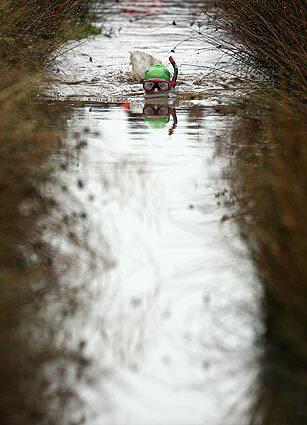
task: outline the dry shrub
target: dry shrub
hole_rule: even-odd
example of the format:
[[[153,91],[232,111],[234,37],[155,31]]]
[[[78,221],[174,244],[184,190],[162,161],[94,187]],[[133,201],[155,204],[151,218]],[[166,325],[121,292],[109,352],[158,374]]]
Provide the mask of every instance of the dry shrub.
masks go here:
[[[306,48],[306,23],[307,9],[305,0],[221,0],[217,2],[219,6],[216,13],[215,25],[226,32],[226,38],[222,37],[216,41],[224,45],[231,57],[236,58],[240,66],[244,66],[250,70],[255,68],[266,80],[278,82],[289,90],[291,95],[296,94],[298,98],[306,97],[306,67],[307,63]]]

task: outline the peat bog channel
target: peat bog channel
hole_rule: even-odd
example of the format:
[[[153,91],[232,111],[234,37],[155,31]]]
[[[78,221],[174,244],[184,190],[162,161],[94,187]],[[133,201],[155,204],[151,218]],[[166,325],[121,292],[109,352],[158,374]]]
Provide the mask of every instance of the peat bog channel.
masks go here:
[[[231,212],[217,197],[218,192],[228,189],[224,172],[231,162],[218,146],[235,117],[215,112],[214,105],[227,102],[235,90],[220,90],[220,82],[199,72],[194,64],[214,64],[221,54],[195,37],[188,38],[197,15],[192,2],[156,1],[133,2],[121,1],[110,11],[109,24],[113,32],[112,38],[101,35],[67,52],[61,61],[65,74],[57,86],[57,95],[68,100],[75,106],[67,123],[67,144],[73,146],[80,143],[80,136],[86,140],[64,177],[73,192],[76,180],[82,183],[82,191],[75,190],[75,195],[84,207],[94,236],[92,244],[107,251],[112,265],[89,280],[82,290],[82,313],[69,325],[74,328],[74,339],[86,342],[84,350],[91,362],[88,378],[80,381],[76,390],[83,403],[84,423],[92,425],[201,425],[244,424],[257,368],[254,341],[260,326],[258,316],[257,280],[235,225],[220,219]],[[171,50],[185,39],[173,53],[180,70],[178,96],[168,107],[153,105],[159,112],[159,119],[152,119],[146,112],[139,85],[129,77],[127,64],[130,50],[142,50],[166,60]],[[197,51],[205,47],[206,51],[200,56]]]

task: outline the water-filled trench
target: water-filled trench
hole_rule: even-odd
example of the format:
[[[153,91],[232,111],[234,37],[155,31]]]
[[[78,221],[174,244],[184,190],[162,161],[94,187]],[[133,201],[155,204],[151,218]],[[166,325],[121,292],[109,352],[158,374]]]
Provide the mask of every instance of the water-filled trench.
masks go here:
[[[230,114],[221,114],[216,105],[223,105],[235,95],[236,87],[222,78],[218,79],[196,65],[214,66],[216,62],[223,63],[220,52],[204,42],[196,31],[199,14],[193,2],[157,1],[119,1],[112,8],[105,24],[112,29],[111,37],[101,35],[67,51],[57,66],[65,72],[57,86],[57,95],[70,101],[74,108],[67,122],[67,144],[73,146],[79,144],[82,137],[87,139],[66,174],[65,179],[86,211],[91,229],[91,244],[107,258],[106,265],[82,286],[82,311],[68,324],[73,330],[73,339],[85,341],[85,354],[92,361],[88,379],[81,379],[74,388],[83,404],[81,417],[89,425],[200,425],[235,424],[246,423],[246,412],[250,404],[256,365],[254,350],[257,316],[256,278],[235,225],[221,219],[232,212],[220,199],[220,193],[229,189],[224,172],[231,162],[222,148],[225,132],[235,118]],[[130,77],[128,63],[130,50],[142,50],[160,58],[165,62],[172,50],[179,67],[178,95],[167,106],[151,105],[159,119],[147,117],[140,85]],[[74,190],[76,180],[82,183],[82,190]]]

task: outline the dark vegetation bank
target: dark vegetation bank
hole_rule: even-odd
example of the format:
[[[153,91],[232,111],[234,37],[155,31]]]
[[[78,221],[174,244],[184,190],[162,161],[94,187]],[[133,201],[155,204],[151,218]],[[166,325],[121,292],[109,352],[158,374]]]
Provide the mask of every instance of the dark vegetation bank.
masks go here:
[[[0,421],[2,425],[58,424],[65,423],[65,410],[67,406],[71,408],[76,401],[70,386],[66,384],[65,369],[60,369],[61,362],[66,358],[74,369],[85,363],[80,349],[73,353],[56,343],[51,324],[44,307],[46,302],[64,299],[62,311],[54,307],[55,312],[69,314],[74,300],[59,283],[68,272],[72,263],[77,260],[71,255],[62,254],[49,242],[50,236],[55,240],[66,235],[73,245],[88,249],[82,230],[79,239],[73,232],[73,223],[84,221],[85,216],[76,205],[74,211],[64,211],[52,194],[62,191],[67,199],[70,195],[54,172],[56,167],[65,168],[69,162],[69,156],[63,141],[65,130],[65,118],[70,113],[66,103],[52,102],[44,99],[40,90],[53,55],[66,41],[97,33],[98,29],[90,25],[90,2],[85,0],[1,0],[0,5],[0,283],[1,287],[0,308]],[[58,387],[50,387],[47,373],[51,375],[58,374]],[[53,156],[54,148],[61,149],[64,158],[57,162]],[[83,418],[76,418],[75,423],[81,423]]]
[[[259,359],[260,370],[257,383],[255,402],[251,415],[251,423],[265,425],[302,425],[307,423],[307,233],[306,215],[307,203],[306,87],[306,2],[302,0],[223,0],[218,3],[214,23],[222,36],[219,40],[221,50],[228,50],[233,68],[245,73],[247,80],[259,81],[242,100],[242,108],[234,126],[227,137],[226,148],[231,155],[231,165],[228,170],[232,191],[229,201],[234,204],[234,217],[238,222],[263,286],[262,304],[264,319],[264,332],[261,338],[262,353]]]

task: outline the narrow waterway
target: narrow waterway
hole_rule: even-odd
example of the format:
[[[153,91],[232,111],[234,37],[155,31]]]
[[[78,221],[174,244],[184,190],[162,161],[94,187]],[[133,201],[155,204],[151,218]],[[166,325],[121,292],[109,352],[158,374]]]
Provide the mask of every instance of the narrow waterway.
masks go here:
[[[74,146],[86,139],[67,172],[66,181],[82,205],[92,226],[91,245],[108,257],[108,266],[88,280],[82,288],[82,313],[68,325],[74,329],[73,338],[83,342],[86,355],[91,365],[85,379],[79,380],[75,390],[83,404],[81,416],[87,425],[214,425],[246,423],[246,414],[252,395],[251,389],[256,368],[254,348],[257,319],[256,279],[235,226],[221,219],[231,213],[220,199],[219,193],[228,189],[224,172],[230,160],[222,155],[225,131],[235,117],[221,113],[215,105],[224,104],[235,92],[235,87],[225,91],[223,79],[215,80],[199,70],[195,65],[213,66],[221,55],[197,36],[195,28],[199,14],[193,2],[145,1],[120,1],[113,7],[106,24],[113,30],[112,38],[102,35],[68,51],[60,65],[66,73],[57,88],[59,96],[70,100],[74,106],[68,123],[67,143]],[[178,96],[167,108],[151,104],[160,120],[148,118],[139,85],[129,77],[128,61],[130,50],[143,50],[166,61],[172,49],[184,40],[173,53],[180,70]]]

